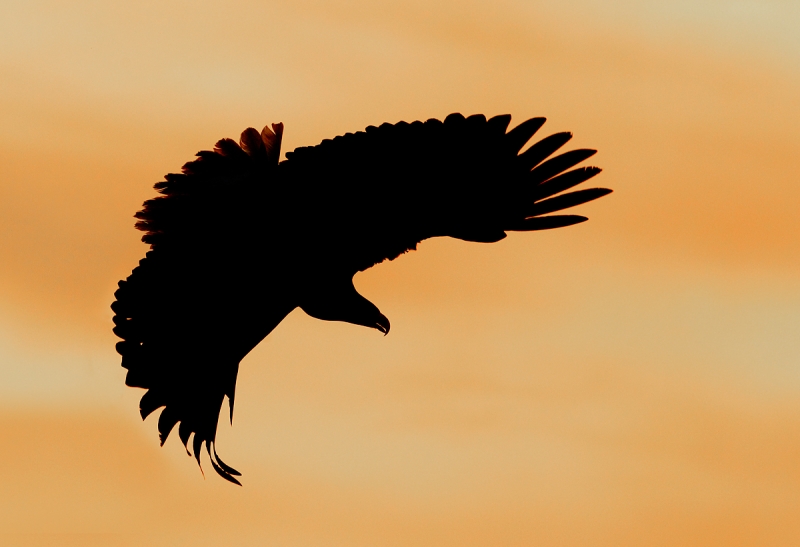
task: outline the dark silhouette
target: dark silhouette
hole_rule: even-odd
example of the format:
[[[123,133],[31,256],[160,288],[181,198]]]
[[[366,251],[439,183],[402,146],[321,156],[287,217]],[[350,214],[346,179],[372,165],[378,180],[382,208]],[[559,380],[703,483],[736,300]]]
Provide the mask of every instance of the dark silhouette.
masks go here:
[[[177,174],[170,174],[154,186],[163,196],[146,201],[136,226],[152,249],[116,291],[114,331],[123,341],[116,344],[127,372],[126,385],[148,389],[140,401],[141,418],[164,406],[157,424],[162,445],[177,422],[179,437],[189,453],[189,439],[199,465],[203,442],[217,473],[234,484],[239,473],[218,458],[214,442],[223,397],[228,396],[232,415],[239,362],[297,306],[317,319],[349,322],[389,333],[389,320],[353,287],[353,275],[411,250],[428,237],[447,236],[474,242],[494,243],[506,237],[506,231],[530,231],[568,226],[588,219],[577,215],[541,216],[601,197],[611,190],[595,188],[554,196],[589,179],[601,171],[593,166],[567,170],[593,155],[595,150],[574,150],[546,160],[572,137],[570,133],[556,133],[519,152],[546,119],[531,118],[506,133],[511,117],[451,114],[444,120],[380,125],[287,153],[286,160],[278,163],[283,125],[243,131],[239,145],[229,139],[220,140],[213,151],[202,151]]]

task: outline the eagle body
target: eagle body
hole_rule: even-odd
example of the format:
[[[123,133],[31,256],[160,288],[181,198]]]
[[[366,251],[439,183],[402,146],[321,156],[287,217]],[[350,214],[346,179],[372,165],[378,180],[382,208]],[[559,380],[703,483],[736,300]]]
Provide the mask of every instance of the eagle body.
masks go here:
[[[568,132],[552,135],[519,152],[545,121],[534,117],[508,131],[511,116],[451,115],[444,119],[374,126],[287,153],[285,161],[279,161],[283,124],[243,132],[239,143],[225,138],[155,186],[161,195],[145,202],[136,225],[151,248],[126,280],[120,281],[112,308],[127,385],[146,389],[139,406],[143,418],[163,406],[157,425],[162,444],[178,423],[178,435],[199,461],[204,444],[216,473],[236,484],[239,473],[219,459],[214,443],[221,405],[227,395],[232,415],[239,362],[296,307],[321,320],[344,321],[389,333],[390,321],[352,286],[354,274],[414,249],[425,239],[442,236],[487,243],[503,240],[507,231],[528,231],[561,227],[585,221],[585,216],[548,214],[601,197],[611,191],[599,188],[562,193],[601,172],[597,167],[574,167],[594,154],[595,150],[574,150],[549,158],[572,137]]]

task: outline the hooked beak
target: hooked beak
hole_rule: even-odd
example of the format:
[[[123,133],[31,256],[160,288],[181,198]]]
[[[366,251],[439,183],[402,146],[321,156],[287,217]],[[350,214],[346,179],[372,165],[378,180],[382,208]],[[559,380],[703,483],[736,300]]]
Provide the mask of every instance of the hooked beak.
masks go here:
[[[374,328],[380,331],[385,335],[387,335],[390,329],[390,323],[388,319],[383,315],[379,313],[379,317],[376,321]]]

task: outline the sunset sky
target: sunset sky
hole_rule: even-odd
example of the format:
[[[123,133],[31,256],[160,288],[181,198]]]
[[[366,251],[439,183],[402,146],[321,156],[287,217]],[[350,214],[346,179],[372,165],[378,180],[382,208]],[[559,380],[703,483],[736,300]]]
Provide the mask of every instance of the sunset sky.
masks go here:
[[[12,546],[453,546],[800,546],[800,86],[800,3],[789,0],[524,0],[78,1],[0,0],[0,544]],[[296,310],[241,363],[234,426],[222,420],[217,445],[223,459],[244,473],[241,489],[215,476],[206,460],[206,479],[175,437],[159,449],[155,419],[138,419],[139,390],[126,387],[111,325],[113,291],[146,252],[132,217],[158,181],[220,138],[277,121],[285,123],[284,151],[379,123],[442,117],[453,112],[513,115],[512,125],[537,115],[549,118],[540,134],[573,131],[572,146],[596,148],[597,184],[615,189],[612,195],[579,208],[591,221],[551,232],[516,233],[493,246],[441,239],[423,242],[417,251],[357,275],[355,284],[393,323],[388,337],[356,325],[316,321]]]

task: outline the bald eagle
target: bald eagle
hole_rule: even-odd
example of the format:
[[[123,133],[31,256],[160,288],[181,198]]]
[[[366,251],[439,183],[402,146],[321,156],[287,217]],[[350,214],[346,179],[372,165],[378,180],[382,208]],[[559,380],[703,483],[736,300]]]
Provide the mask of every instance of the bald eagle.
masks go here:
[[[202,151],[177,174],[169,174],[154,186],[161,195],[145,202],[135,224],[151,248],[126,280],[120,281],[111,309],[127,385],[147,389],[139,402],[142,419],[163,406],[157,424],[162,446],[177,423],[182,444],[199,462],[204,443],[215,472],[237,485],[239,473],[218,457],[214,441],[223,398],[227,395],[232,415],[239,362],[296,307],[321,320],[343,321],[389,333],[390,321],[353,287],[354,274],[414,249],[426,238],[448,236],[471,242],[493,243],[506,237],[506,231],[530,231],[563,227],[588,220],[580,215],[545,215],[599,198],[611,190],[598,188],[561,193],[599,174],[597,167],[574,167],[596,153],[584,148],[550,157],[572,138],[570,133],[554,133],[520,152],[546,119],[532,118],[508,131],[511,115],[466,117],[456,113],[445,118],[374,126],[292,151],[279,163],[283,124],[243,131],[239,144],[229,138],[218,141],[213,151]]]

